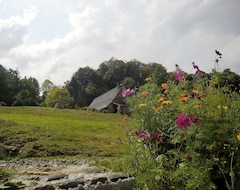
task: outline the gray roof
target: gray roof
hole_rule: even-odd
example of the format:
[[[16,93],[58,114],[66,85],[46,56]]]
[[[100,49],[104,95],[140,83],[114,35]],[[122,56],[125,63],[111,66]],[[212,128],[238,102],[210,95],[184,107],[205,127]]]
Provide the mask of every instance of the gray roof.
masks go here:
[[[89,106],[89,108],[95,109],[98,110],[102,110],[106,108],[112,103],[119,93],[122,88],[120,86],[116,86],[116,87],[99,96],[95,98]]]

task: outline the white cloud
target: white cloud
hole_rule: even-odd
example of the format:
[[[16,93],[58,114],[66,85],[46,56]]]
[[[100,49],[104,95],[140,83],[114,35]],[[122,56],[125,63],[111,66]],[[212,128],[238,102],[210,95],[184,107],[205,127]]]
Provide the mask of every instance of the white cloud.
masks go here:
[[[70,14],[69,19],[69,20],[71,24],[74,28],[75,29],[79,29],[92,26],[95,22],[94,16],[98,13],[99,10],[97,8],[93,7],[91,7],[87,6],[83,11],[84,12],[77,13],[75,12]]]
[[[28,9],[24,10],[24,12],[22,16],[13,16],[7,19],[0,19],[0,40],[1,48],[0,46],[1,53],[5,53],[10,50],[10,49],[19,45],[24,42],[23,41],[27,34],[28,27],[32,21],[35,17],[36,16],[36,12],[35,8],[31,8],[33,9]]]
[[[240,35],[236,38],[234,38],[227,43],[222,49],[223,55],[223,60],[224,68],[229,68],[234,72],[238,72],[236,73],[240,74],[240,68],[239,66],[240,62],[239,58],[239,54],[237,53],[236,52],[240,50]]]
[[[124,60],[137,59],[145,63],[154,62],[163,64],[169,71],[173,70],[176,62],[188,72],[192,70],[191,62],[195,60],[201,69],[211,71],[211,62],[214,57],[214,50],[219,49],[224,54],[223,68],[230,66],[240,73],[237,64],[239,60],[238,56],[240,29],[238,22],[240,15],[238,9],[240,2],[231,0],[231,3],[221,0],[204,1],[192,0],[177,1],[173,0],[134,0],[127,2],[123,0],[113,0],[97,1],[93,0],[73,1],[34,1],[36,8],[28,9],[23,8],[34,6],[30,0],[22,0],[22,9],[18,7],[23,13],[19,17],[17,13],[5,19],[0,19],[0,56],[1,54],[0,64],[19,69],[21,76],[29,76],[36,77],[41,84],[46,78],[57,84],[63,84],[66,80],[70,80],[72,75],[81,67],[89,66],[96,69],[100,63],[113,57]],[[10,3],[5,7],[6,11],[11,7]]]

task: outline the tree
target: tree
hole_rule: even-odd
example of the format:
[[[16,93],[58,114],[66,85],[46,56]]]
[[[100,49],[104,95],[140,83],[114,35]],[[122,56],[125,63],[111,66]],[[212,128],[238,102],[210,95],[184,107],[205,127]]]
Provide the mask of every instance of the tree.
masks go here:
[[[8,70],[1,65],[0,66],[0,101],[5,102],[6,105],[12,105],[13,101],[14,101],[14,97],[17,93],[18,92],[19,80],[20,80],[18,71],[17,71],[10,69]]]
[[[168,79],[168,75],[166,69],[161,64],[155,63],[146,64],[142,63],[139,61],[134,59],[128,62],[123,62],[125,61],[114,59],[116,58],[112,58],[108,61],[106,61],[101,64],[97,70],[97,71],[102,77],[104,81],[109,89],[114,87],[118,84],[123,83],[123,81],[126,82],[126,78],[130,78],[137,83],[135,85],[139,86],[144,84],[144,79],[147,77],[154,76],[154,78],[156,78],[158,84],[160,84],[164,82]]]
[[[96,71],[100,74],[108,88],[109,89],[114,87],[118,84],[122,83],[122,81],[126,75],[125,75],[126,73],[125,62],[120,60],[114,59],[116,58],[111,58],[110,60],[103,63],[99,66],[100,68]]]
[[[166,82],[169,77],[168,78],[168,74],[166,68],[161,65],[162,64],[154,63],[148,63],[150,64],[143,65],[142,70],[141,68],[142,74],[142,75],[144,78],[149,77],[154,77],[156,80],[156,82],[159,86],[162,83]]]
[[[144,83],[145,76],[143,76],[142,69],[142,68],[145,64],[135,59],[132,60],[126,63],[125,67],[126,67],[125,71],[126,69],[125,77],[129,77],[133,79],[136,83],[135,85],[138,86],[143,85],[141,84],[145,84]]]
[[[226,69],[222,72],[220,76],[220,80],[221,86],[228,85],[232,91],[240,92],[240,75],[237,74],[233,72],[228,68],[229,69]]]
[[[41,101],[43,105],[45,105],[45,101],[47,96],[51,90],[54,86],[54,85],[51,81],[47,79],[47,80],[44,81],[41,86],[42,95],[41,99],[43,99]]]
[[[46,101],[46,106],[49,107],[53,107],[57,104],[61,105],[60,106],[60,107],[67,108],[71,108],[73,103],[73,98],[70,97],[70,94],[68,90],[64,87],[62,88],[54,86],[48,95],[47,94]]]
[[[124,81],[122,82],[125,87],[131,87],[132,88],[136,86],[136,81],[130,77],[126,77],[122,80]]]
[[[71,97],[73,97],[74,101],[74,105],[81,107],[86,106],[88,106],[93,99],[95,97],[101,94],[106,88],[104,87],[104,83],[100,75],[94,70],[89,67],[84,67],[86,68],[79,68],[78,70],[73,76],[71,80],[66,86],[70,93]]]
[[[15,100],[12,105],[17,106],[34,106],[39,105],[39,86],[38,81],[34,78],[31,77],[27,78],[25,77],[19,81],[19,90],[17,94],[15,96]]]

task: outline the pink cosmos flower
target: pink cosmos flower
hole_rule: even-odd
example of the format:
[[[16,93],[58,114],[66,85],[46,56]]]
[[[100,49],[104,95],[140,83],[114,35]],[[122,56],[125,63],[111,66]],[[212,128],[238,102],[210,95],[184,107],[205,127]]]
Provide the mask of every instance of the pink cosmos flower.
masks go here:
[[[192,156],[188,155],[187,158],[187,160],[192,161]]]
[[[185,78],[184,74],[185,76],[185,72],[180,69],[179,65],[176,64],[175,66],[176,68],[176,72],[174,72],[174,74],[175,78],[179,81],[183,81]]]
[[[162,136],[159,134],[154,134],[154,138],[159,142],[164,142],[161,140],[163,140]]]
[[[189,118],[185,115],[183,114],[179,114],[177,120],[176,118],[175,122],[178,126],[179,129],[185,129],[190,126],[190,122]]]
[[[190,120],[190,121],[196,125],[200,124],[199,123],[199,119],[192,115],[191,114],[189,118]]]
[[[185,72],[180,70],[180,71],[175,72],[174,74],[175,78],[179,81],[183,81],[185,79],[184,74],[185,76]]]
[[[136,135],[140,137],[141,138],[148,140],[150,140],[150,134],[147,132],[141,130],[137,130],[139,131],[136,131]]]
[[[192,62],[193,68],[197,70],[195,73],[195,74],[199,75],[203,73],[195,63],[196,62]]]
[[[122,97],[125,97],[134,93],[136,91],[133,89],[127,88],[129,89],[124,89],[122,92]]]

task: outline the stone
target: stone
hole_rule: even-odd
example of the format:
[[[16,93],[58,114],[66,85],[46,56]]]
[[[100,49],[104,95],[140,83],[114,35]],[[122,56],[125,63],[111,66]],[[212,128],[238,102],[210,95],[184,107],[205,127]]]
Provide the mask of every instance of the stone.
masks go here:
[[[132,177],[125,179],[121,181],[118,183],[118,187],[119,189],[117,190],[132,190],[136,183],[136,178]]]
[[[4,147],[0,145],[0,159],[4,159],[4,158],[8,157],[9,153],[7,149]]]
[[[59,185],[59,188],[64,189],[74,188],[80,186],[78,185],[83,185],[84,183],[84,179],[82,178],[77,178],[79,179],[71,180],[67,181],[62,183],[62,184]]]
[[[68,176],[69,175],[63,174],[59,174],[57,175],[56,175],[48,177],[46,181],[50,181],[62,179]]]
[[[123,180],[119,179],[118,182],[114,183],[100,183],[96,186],[95,186],[94,190],[132,190],[136,182],[136,179],[133,177],[129,177],[131,178],[127,178]]]
[[[90,182],[91,185],[96,184],[98,183],[96,182],[100,182],[104,183],[109,179],[105,176],[101,176],[103,177],[95,177],[91,179],[91,184]]]
[[[47,185],[43,186],[34,188],[34,190],[55,190],[55,187],[52,185]]]
[[[136,180],[133,176],[119,172],[120,173],[112,173],[112,171],[101,168],[94,166],[90,166],[87,164],[72,165],[72,163],[76,163],[75,161],[61,160],[31,160],[24,159],[20,160],[16,160],[10,161],[0,160],[0,166],[4,168],[20,168],[18,175],[10,181],[15,184],[20,182],[29,189],[34,190],[52,190],[57,189],[80,190],[132,190],[136,184]]]
[[[122,174],[113,174],[109,176],[110,181],[112,182],[116,182],[120,179],[125,179],[129,177],[129,176]]]

